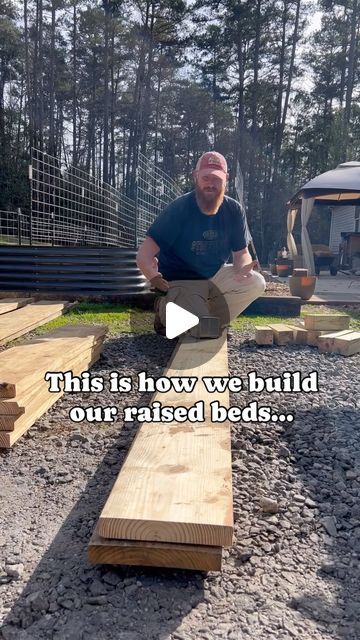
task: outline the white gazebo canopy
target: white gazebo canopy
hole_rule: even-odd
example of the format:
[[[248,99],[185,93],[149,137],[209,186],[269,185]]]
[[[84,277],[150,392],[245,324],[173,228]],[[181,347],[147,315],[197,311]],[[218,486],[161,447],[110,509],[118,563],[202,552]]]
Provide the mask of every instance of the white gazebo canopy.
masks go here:
[[[292,233],[298,211],[301,210],[301,243],[304,262],[304,266],[308,269],[309,274],[315,275],[315,268],[313,254],[307,227],[308,220],[315,205],[360,205],[360,162],[352,161],[340,164],[333,170],[321,174],[308,182],[292,197],[288,203],[287,230],[287,245],[292,258],[298,255],[294,238]]]

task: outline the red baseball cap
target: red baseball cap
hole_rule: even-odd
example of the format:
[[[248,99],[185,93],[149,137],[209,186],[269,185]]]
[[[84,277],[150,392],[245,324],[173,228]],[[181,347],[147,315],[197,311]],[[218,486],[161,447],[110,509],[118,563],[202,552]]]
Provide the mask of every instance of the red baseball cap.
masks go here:
[[[224,157],[219,153],[215,151],[205,152],[200,158],[197,163],[195,170],[201,176],[213,174],[223,179],[227,177],[227,163]]]

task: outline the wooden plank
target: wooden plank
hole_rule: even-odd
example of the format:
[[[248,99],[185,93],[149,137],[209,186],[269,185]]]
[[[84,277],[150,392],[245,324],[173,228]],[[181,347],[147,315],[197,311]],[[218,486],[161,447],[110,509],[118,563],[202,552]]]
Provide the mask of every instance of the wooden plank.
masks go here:
[[[161,567],[202,571],[221,571],[222,548],[209,546],[155,542],[120,540],[113,540],[102,538],[94,532],[88,547],[88,560],[94,564],[131,565]]]
[[[24,415],[17,420],[13,431],[0,431],[0,448],[10,448],[36,421],[40,417],[63,395],[63,391],[56,393],[52,393],[48,392],[40,394],[26,407]],[[71,367],[75,375],[79,375],[83,371],[89,368],[97,361],[100,356],[100,350],[78,360],[77,364],[72,363]]]
[[[348,356],[353,355],[360,352],[360,332],[349,330],[342,331],[328,334],[325,334],[319,338],[319,350],[322,352],[333,352],[341,355]]]
[[[294,339],[293,331],[289,325],[281,323],[277,323],[275,324],[271,324],[267,325],[273,330],[275,344],[282,346],[293,343]]]
[[[271,327],[264,325],[266,326],[255,326],[255,340],[258,345],[272,345],[273,343],[273,331]]]
[[[93,346],[99,340],[103,340],[107,327],[103,325],[77,324],[69,324],[46,332],[43,336],[37,337],[24,344],[12,347],[0,353],[0,398],[6,398],[18,396],[38,381],[40,372],[64,370],[69,353],[75,354],[79,353],[87,347]],[[36,367],[33,366],[36,361]]]
[[[26,306],[20,309],[15,310],[10,314],[5,314],[0,317],[0,344],[4,345],[8,342],[17,338],[61,315],[67,309],[68,309],[76,304],[65,301],[58,302],[50,301],[40,301]]]
[[[13,431],[17,428],[18,422],[25,411],[27,416],[34,405],[36,407],[38,403],[50,393],[48,390],[48,383],[42,378],[36,388],[33,389],[22,403],[21,409],[21,413],[17,415],[0,415],[0,431]],[[91,358],[95,353],[99,357],[103,346],[101,345],[86,350],[69,361],[67,370],[72,370],[75,376],[74,370],[78,368],[78,363]]]
[[[222,406],[229,407],[229,392],[209,393],[202,382],[202,376],[228,376],[226,331],[217,339],[197,340],[186,334],[178,343],[169,366],[164,372],[164,376],[197,376],[199,380],[191,393],[155,393],[153,401],[158,400],[165,406],[183,406],[189,408],[199,401],[204,401],[204,422],[142,423],[99,519],[96,531],[102,538],[167,542],[216,546],[228,546],[232,544],[233,522],[231,471],[231,447],[229,422],[212,423],[210,403],[218,399]],[[208,359],[204,363],[204,351]]]
[[[350,316],[346,315],[316,314],[308,314],[304,316],[304,324],[306,329],[311,330],[325,330],[328,332],[338,330],[343,330],[349,328]]]
[[[4,298],[0,300],[0,315],[3,314],[8,313],[19,308],[21,308],[28,304],[32,303],[35,300],[32,298]]]
[[[18,392],[15,399],[0,399],[0,416],[3,415],[15,414],[25,406],[38,391],[40,386],[49,385],[44,379],[47,369],[42,369],[38,363],[32,374],[27,376],[21,380],[21,385],[17,384]],[[71,354],[71,360],[77,357],[87,353],[92,349],[95,350],[102,347],[103,342],[103,338],[98,340],[93,344],[80,344],[67,353],[67,359],[66,354],[62,353],[61,363],[58,369],[52,369],[52,371],[64,371],[68,370],[69,364],[69,357]]]

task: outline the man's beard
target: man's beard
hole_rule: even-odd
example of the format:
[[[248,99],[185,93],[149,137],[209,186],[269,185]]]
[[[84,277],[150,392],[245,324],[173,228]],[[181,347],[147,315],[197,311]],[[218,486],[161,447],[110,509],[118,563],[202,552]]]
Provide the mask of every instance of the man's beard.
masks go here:
[[[195,189],[197,201],[199,206],[202,211],[208,214],[214,214],[217,212],[223,201],[225,192],[225,185],[223,185],[220,191],[208,187],[204,189],[199,189],[201,188],[196,184]]]

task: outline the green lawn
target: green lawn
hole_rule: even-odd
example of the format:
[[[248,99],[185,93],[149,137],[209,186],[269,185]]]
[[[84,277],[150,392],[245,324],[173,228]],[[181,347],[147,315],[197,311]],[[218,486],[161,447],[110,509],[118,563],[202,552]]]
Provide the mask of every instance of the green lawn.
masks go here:
[[[133,333],[140,333],[153,332],[153,312],[144,310],[127,305],[111,303],[100,303],[82,302],[65,314],[35,330],[37,334],[43,333],[49,329],[61,326],[70,322],[75,323],[106,324],[109,328],[109,336],[120,332]],[[264,325],[270,323],[290,323],[297,318],[293,318],[274,316],[249,316],[241,315],[231,323],[231,328],[238,331],[253,330],[255,325]],[[308,313],[332,313],[341,314],[345,313],[351,316],[350,328],[360,329],[360,307],[353,307],[348,310],[341,307],[309,306],[303,307],[301,317]]]

